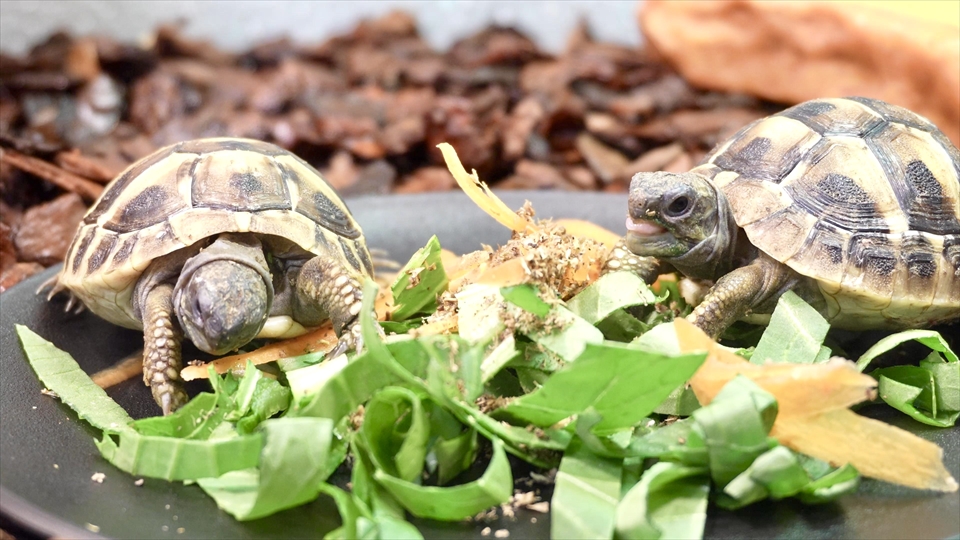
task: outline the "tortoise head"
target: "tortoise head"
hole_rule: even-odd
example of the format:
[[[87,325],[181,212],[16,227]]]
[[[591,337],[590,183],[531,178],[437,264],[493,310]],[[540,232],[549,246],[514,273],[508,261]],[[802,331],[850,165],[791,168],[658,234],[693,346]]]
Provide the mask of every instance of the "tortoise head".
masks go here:
[[[222,238],[186,262],[174,290],[174,305],[179,322],[187,337],[201,350],[217,355],[236,350],[257,336],[268,318],[273,295],[273,288],[260,245],[248,246]]]
[[[695,277],[711,278],[718,264],[721,253],[725,253],[730,245],[734,230],[725,199],[707,178],[694,172],[678,173],[657,172],[635,174],[629,190],[626,245],[636,255],[654,257],[669,262],[685,274]]]

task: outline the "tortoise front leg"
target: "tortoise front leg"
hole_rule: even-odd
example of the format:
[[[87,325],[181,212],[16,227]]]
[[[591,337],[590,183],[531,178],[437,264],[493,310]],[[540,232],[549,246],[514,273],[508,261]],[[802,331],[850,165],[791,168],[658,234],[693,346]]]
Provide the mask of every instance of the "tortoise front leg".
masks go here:
[[[143,381],[150,388],[155,400],[162,408],[164,415],[168,415],[187,401],[187,396],[182,386],[180,375],[182,331],[172,317],[173,309],[173,286],[165,283],[154,286],[146,295],[142,310],[142,320],[144,331]]]
[[[630,251],[627,247],[624,239],[621,238],[614,247],[603,268],[602,273],[605,274],[616,271],[628,271],[634,273],[643,279],[645,283],[650,284],[654,283],[660,274],[668,270],[665,264],[656,258],[650,257],[639,256]]]
[[[736,269],[721,277],[709,291],[701,302],[686,319],[691,322],[713,338],[716,339],[734,322],[749,313],[751,309],[780,293],[790,284],[790,273],[784,265],[772,261],[764,257],[760,257],[750,264]]]
[[[303,321],[320,320],[329,318],[339,339],[338,345],[327,355],[331,358],[350,350],[358,350],[363,347],[360,333],[359,314],[362,307],[362,295],[364,275],[351,267],[346,266],[339,258],[319,256],[307,261],[300,270],[296,281],[298,316],[297,320]]]

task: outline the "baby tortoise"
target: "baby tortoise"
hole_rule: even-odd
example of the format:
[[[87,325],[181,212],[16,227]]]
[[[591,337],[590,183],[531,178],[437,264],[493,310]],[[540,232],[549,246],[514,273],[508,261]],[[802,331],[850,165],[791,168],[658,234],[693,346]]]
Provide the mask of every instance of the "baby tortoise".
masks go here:
[[[811,100],[750,124],[712,151],[699,166],[686,173],[639,173],[632,178],[628,202],[627,234],[606,265],[609,271],[629,267],[651,282],[661,273],[675,270],[689,277],[716,282],[688,319],[715,338],[744,315],[769,314],[784,291],[794,290],[838,328],[855,329],[920,327],[960,319],[960,152],[934,124],[908,110],[873,99],[854,97]]]
[[[239,348],[256,337],[282,337],[295,335],[330,318],[340,341],[331,356],[361,346],[358,319],[363,281],[374,273],[362,231],[339,196],[312,166],[282,148],[262,142],[231,137],[188,141],[163,148],[137,162],[115,178],[83,219],[50,296],[66,288],[94,313],[115,324],[144,331],[144,380],[166,415],[186,402],[179,373],[181,366],[181,342],[185,334],[199,349],[218,355]]]

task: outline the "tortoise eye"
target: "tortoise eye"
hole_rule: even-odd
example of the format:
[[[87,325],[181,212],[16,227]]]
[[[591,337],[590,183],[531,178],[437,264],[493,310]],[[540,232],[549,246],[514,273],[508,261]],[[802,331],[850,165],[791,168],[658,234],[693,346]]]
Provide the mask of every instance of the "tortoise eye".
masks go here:
[[[682,194],[671,201],[665,210],[665,214],[670,217],[679,217],[685,213],[690,207],[690,198]]]

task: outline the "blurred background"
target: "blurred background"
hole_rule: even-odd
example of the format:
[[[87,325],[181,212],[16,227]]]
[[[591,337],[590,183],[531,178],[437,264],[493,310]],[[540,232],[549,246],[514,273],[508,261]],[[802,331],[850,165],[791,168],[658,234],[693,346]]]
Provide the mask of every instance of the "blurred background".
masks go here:
[[[166,145],[197,137],[234,136],[268,140],[289,149],[315,165],[344,196],[447,190],[455,187],[434,145],[450,141],[466,164],[495,188],[625,192],[631,175],[639,171],[686,170],[747,123],[811,98],[850,95],[874,97],[914,110],[937,124],[955,144],[960,143],[960,1],[861,0],[840,2],[755,0],[498,2],[468,1],[319,2],[270,1],[220,2],[84,0],[58,1],[0,1],[0,291],[62,259],[79,219],[109,181],[132,162]]]
[[[636,3],[631,1],[601,0],[568,0],[555,2],[450,0],[433,2],[410,0],[382,2],[230,1],[186,2],[182,1],[74,0],[68,2],[5,0],[0,6],[0,49],[9,53],[22,53],[57,29],[65,28],[79,34],[106,32],[117,39],[134,42],[147,37],[159,24],[183,20],[189,22],[184,28],[184,36],[206,39],[227,50],[242,51],[253,43],[284,37],[300,43],[308,43],[349,30],[363,18],[381,16],[393,10],[404,10],[416,18],[422,36],[433,47],[443,49],[491,24],[512,25],[527,34],[546,50],[556,52],[561,50],[570,32],[583,17],[599,39],[636,46],[641,42],[635,16]],[[26,20],[37,21],[33,24],[21,24]]]

